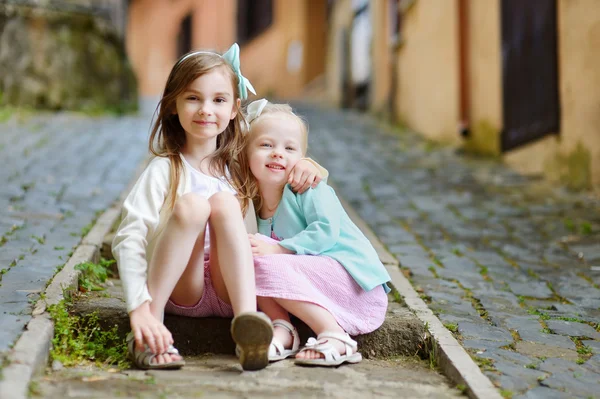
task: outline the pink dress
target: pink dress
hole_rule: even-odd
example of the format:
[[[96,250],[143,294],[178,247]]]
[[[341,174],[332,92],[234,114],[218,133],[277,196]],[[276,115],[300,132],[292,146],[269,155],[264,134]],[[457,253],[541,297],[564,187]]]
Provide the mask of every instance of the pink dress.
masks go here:
[[[370,291],[364,291],[355,281],[341,264],[331,258],[324,256],[300,255],[268,255],[254,258],[255,267],[257,296],[286,299],[310,302],[319,305],[327,310],[333,315],[340,326],[348,333],[353,336],[372,332],[381,326],[385,318],[388,302],[387,295],[382,286],[378,286]],[[259,236],[266,241],[274,243],[276,239],[263,236]]]

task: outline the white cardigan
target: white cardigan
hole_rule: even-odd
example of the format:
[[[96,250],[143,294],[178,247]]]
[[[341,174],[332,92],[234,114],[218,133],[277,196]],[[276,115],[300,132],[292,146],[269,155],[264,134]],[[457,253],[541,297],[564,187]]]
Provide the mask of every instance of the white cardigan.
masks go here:
[[[116,233],[112,243],[112,252],[117,262],[119,272],[122,283],[128,312],[134,310],[146,301],[152,300],[147,287],[147,277],[148,265],[159,237],[164,229],[172,211],[166,202],[170,186],[170,159],[161,157],[156,157],[150,162],[137,181],[123,203],[122,221]],[[191,191],[191,183],[190,172],[184,161],[182,175],[177,190],[177,199]],[[245,220],[247,231],[254,234],[257,230],[256,217],[251,201]]]

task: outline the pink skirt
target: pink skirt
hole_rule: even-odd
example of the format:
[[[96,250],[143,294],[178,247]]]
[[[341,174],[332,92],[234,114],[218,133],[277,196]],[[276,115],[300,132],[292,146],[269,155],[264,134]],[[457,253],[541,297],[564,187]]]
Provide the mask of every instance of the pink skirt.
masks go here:
[[[388,303],[388,298],[382,286],[378,286],[370,291],[363,290],[348,273],[340,263],[326,256],[297,255],[269,255],[254,258],[257,296],[303,301],[317,304],[330,312],[342,328],[352,336],[369,333],[380,327],[385,319]],[[266,241],[277,242],[265,236],[260,236]]]

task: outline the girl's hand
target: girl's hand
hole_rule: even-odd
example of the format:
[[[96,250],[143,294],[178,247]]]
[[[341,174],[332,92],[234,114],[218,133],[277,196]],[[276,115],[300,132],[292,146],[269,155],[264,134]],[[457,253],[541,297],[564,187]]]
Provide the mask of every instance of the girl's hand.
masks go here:
[[[271,244],[264,241],[256,237],[252,234],[248,234],[248,236],[251,246],[253,256],[261,256],[277,254],[294,254],[294,252],[281,246],[277,244]]]
[[[171,334],[164,324],[154,317],[150,311],[150,306],[148,300],[130,313],[130,323],[135,339],[137,350],[144,351],[144,344],[145,342],[154,354],[162,354],[167,352],[168,346],[174,342]]]
[[[315,188],[322,179],[316,166],[311,161],[304,159],[300,159],[292,169],[289,176],[288,181],[293,191],[302,194],[311,187]]]

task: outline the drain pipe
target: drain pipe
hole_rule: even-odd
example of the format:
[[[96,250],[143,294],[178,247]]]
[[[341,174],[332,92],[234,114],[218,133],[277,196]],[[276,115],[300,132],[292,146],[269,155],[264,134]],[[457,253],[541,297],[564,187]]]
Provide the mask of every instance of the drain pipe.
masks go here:
[[[469,0],[458,0],[458,31],[459,57],[459,110],[460,118],[458,132],[463,138],[469,137],[470,133],[470,101],[469,68],[469,31],[468,27],[469,21],[469,11],[468,4]]]

